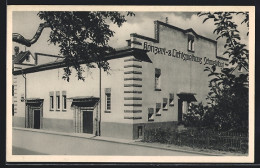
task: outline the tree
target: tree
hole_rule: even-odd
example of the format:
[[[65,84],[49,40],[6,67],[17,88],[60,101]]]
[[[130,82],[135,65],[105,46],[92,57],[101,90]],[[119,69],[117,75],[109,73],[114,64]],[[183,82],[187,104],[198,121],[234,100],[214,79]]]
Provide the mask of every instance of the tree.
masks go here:
[[[200,125],[206,126],[220,130],[229,130],[242,127],[246,128],[248,124],[248,73],[242,74],[238,76],[232,75],[233,67],[227,67],[222,69],[219,73],[214,65],[211,67],[206,67],[204,71],[210,72],[209,73],[208,77],[212,77],[209,83],[210,90],[207,97],[208,101],[208,105],[201,106],[201,104],[199,105],[200,109],[203,113],[200,120]],[[234,15],[240,15],[244,18],[242,24],[246,24],[248,28],[249,26],[248,12],[209,12],[205,13],[198,13],[198,16],[205,16],[203,23],[208,20],[213,19],[216,27],[213,33],[218,34],[217,39],[222,38],[226,38],[226,44],[223,46],[227,49],[222,55],[228,54],[230,62],[228,63],[231,65],[236,66],[240,69],[245,66],[248,70],[249,53],[246,45],[241,43],[240,38],[240,33],[237,29],[237,24],[232,20]],[[197,110],[191,109],[189,117],[194,115],[198,113]],[[192,119],[188,118],[190,122]],[[196,120],[199,117],[195,117]]]
[[[107,72],[110,68],[108,62],[104,58],[105,55],[114,51],[114,49],[108,45],[109,38],[113,36],[115,32],[110,29],[109,23],[113,23],[120,27],[126,20],[126,16],[133,16],[135,13],[129,12],[125,15],[119,12],[83,12],[79,11],[75,12],[70,11],[60,12],[56,12],[42,11],[38,13],[39,18],[45,22],[40,24],[38,29],[34,37],[30,40],[26,39],[21,35],[17,33],[13,33],[13,41],[29,46],[36,42],[44,28],[49,27],[51,30],[49,37],[49,42],[55,45],[58,45],[60,49],[60,54],[65,57],[64,62],[66,63],[66,67],[64,69],[64,73],[63,78],[69,81],[72,70],[72,68],[76,68],[78,79],[81,80],[85,80],[82,74],[85,70],[81,66],[83,62],[88,68],[93,68],[97,66]]]

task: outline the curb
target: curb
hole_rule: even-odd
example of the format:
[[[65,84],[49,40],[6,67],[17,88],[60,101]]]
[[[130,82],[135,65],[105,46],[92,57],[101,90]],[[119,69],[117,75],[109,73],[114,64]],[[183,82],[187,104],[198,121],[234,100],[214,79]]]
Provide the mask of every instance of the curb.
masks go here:
[[[132,142],[124,142],[119,140],[107,139],[100,139],[104,137],[98,137],[94,135],[88,137],[88,136],[79,135],[75,134],[72,135],[71,133],[65,133],[52,131],[42,130],[38,130],[26,128],[13,127],[13,130],[17,130],[24,131],[41,133],[48,134],[64,136],[79,138],[87,139],[91,140],[95,140],[107,142],[124,144],[137,146],[146,147],[157,149],[172,151],[189,153],[196,154],[198,154],[208,156],[223,156],[225,155],[218,154],[214,154],[205,152],[193,151],[182,149],[174,149],[163,147],[154,146],[147,144],[139,144],[132,140]]]

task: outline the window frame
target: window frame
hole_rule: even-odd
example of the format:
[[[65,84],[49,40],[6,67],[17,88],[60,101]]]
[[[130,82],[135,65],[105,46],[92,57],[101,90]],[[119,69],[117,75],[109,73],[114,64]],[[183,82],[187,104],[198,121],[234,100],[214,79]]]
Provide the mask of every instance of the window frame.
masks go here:
[[[54,109],[54,96],[52,95],[50,95],[50,110],[53,111]]]
[[[193,52],[195,52],[195,48],[194,44],[195,44],[194,36],[189,34],[188,37],[188,51]]]
[[[164,111],[168,110],[168,99],[167,98],[163,98],[163,101],[162,108]],[[166,102],[166,106],[165,104]],[[165,102],[165,100],[166,100],[166,101]],[[165,105],[165,106],[164,107],[164,105]]]
[[[104,111],[106,113],[111,113],[112,107],[112,99],[111,88],[105,88],[105,104],[104,102],[105,106]]]
[[[156,114],[154,113],[154,108],[148,108],[148,121],[154,121],[154,114]],[[151,115],[151,116],[150,115]],[[150,116],[150,117],[149,117]]]
[[[65,111],[67,110],[67,96],[66,95],[62,95],[62,110]]]
[[[162,108],[161,103],[156,103],[155,114],[157,116],[161,116],[161,114]]]
[[[60,95],[56,95],[56,110],[59,111],[60,109]]]

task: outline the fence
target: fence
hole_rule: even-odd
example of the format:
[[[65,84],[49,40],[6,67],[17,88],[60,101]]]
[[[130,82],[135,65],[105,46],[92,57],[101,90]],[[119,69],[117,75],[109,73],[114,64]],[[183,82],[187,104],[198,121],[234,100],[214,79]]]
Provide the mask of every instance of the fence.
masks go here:
[[[148,142],[156,142],[168,144],[172,144],[182,146],[187,146],[199,148],[213,149],[216,150],[229,151],[247,153],[248,151],[248,133],[242,132],[219,132],[211,130],[200,130],[190,129],[180,132],[176,130],[170,129],[165,129],[157,128],[155,129],[150,129],[144,130],[144,134],[143,141]]]

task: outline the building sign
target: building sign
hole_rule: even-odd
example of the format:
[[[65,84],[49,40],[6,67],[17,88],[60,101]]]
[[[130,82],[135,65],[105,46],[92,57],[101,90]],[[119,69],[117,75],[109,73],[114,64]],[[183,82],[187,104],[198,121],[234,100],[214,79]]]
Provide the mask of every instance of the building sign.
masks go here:
[[[194,54],[188,54],[183,52],[176,49],[171,49],[169,50],[165,48],[161,48],[156,46],[151,45],[146,42],[144,42],[143,45],[143,49],[149,52],[151,52],[155,54],[155,55],[159,54],[168,56],[176,58],[181,59],[184,61],[192,61],[196,62],[200,64],[209,65],[214,65],[220,67],[224,67],[224,62],[222,62],[218,60],[212,60],[206,57],[203,58],[198,56],[194,56]]]

